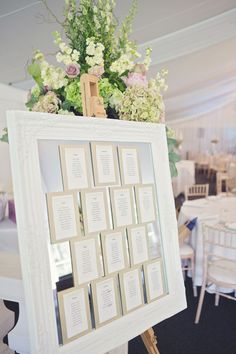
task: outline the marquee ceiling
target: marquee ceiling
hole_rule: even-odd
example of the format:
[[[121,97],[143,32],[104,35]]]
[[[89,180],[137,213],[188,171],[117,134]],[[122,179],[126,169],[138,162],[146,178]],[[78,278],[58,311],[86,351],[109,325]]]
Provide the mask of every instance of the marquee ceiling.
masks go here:
[[[236,82],[236,0],[138,0],[139,11],[134,24],[133,38],[137,40],[141,51],[149,44],[153,49],[153,64],[151,70],[151,75],[162,67],[167,67],[169,71],[168,83],[170,88],[166,94],[167,119],[182,118],[186,116],[196,115],[217,105],[222,105],[235,98]],[[55,53],[51,32],[60,27],[50,18],[41,1],[27,0],[0,0],[0,41],[1,45],[0,66],[0,82],[11,83],[16,87],[28,89],[32,84],[26,73],[25,68],[32,55],[33,50],[37,48],[46,53]],[[123,19],[131,5],[131,0],[117,0],[117,18]],[[64,0],[48,0],[49,7],[60,17],[62,12]]]

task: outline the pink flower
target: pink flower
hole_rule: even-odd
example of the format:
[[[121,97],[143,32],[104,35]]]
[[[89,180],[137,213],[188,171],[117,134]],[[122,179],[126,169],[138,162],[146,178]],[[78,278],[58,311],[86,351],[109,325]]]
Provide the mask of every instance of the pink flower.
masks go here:
[[[145,65],[141,63],[140,64],[136,64],[134,68],[134,72],[139,73],[143,75],[146,75],[147,70],[146,69]]]
[[[80,72],[80,65],[76,63],[72,63],[66,66],[66,75],[70,78],[74,78],[78,76]]]
[[[88,70],[89,75],[90,74],[96,76],[99,78],[103,75],[104,71],[104,68],[105,67],[96,65],[92,67]]]
[[[125,83],[127,87],[136,86],[147,87],[148,85],[148,81],[145,74],[134,72],[132,72],[128,74],[128,77],[123,78],[123,80]]]

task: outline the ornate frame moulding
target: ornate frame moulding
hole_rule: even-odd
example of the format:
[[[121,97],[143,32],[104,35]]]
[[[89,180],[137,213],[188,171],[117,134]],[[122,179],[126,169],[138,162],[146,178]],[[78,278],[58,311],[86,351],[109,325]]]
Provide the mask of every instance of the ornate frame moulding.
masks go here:
[[[78,347],[81,354],[102,354],[119,346],[145,331],[152,326],[181,311],[186,307],[185,292],[182,275],[179,253],[178,237],[168,160],[168,152],[166,139],[165,126],[160,124],[145,123],[93,118],[64,116],[42,113],[19,111],[7,111],[10,150],[17,218],[17,222],[23,281],[29,327],[30,343],[30,352],[36,354],[78,354]],[[50,264],[49,250],[50,242],[45,196],[42,186],[42,179],[40,167],[40,161],[39,142],[43,140],[68,144],[77,140],[80,144],[80,139],[84,141],[104,141],[118,143],[134,143],[141,146],[149,145],[152,156],[152,163],[155,179],[155,199],[158,205],[158,212],[162,237],[162,255],[167,283],[167,291],[165,296],[126,315],[84,335],[63,346],[59,345],[57,332],[55,307],[52,288],[52,274]],[[40,278],[40,287],[37,285]]]

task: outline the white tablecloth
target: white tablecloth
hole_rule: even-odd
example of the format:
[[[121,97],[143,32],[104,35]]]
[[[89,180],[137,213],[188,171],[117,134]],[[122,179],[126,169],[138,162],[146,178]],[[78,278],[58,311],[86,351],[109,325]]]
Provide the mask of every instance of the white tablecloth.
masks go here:
[[[194,184],[195,184],[195,163],[194,161],[186,160],[180,160],[176,165],[178,172],[178,176],[172,179],[172,183],[174,195],[176,197],[181,193],[183,193],[185,189],[185,186],[190,186]]]
[[[196,226],[193,230],[191,236],[190,242],[195,251],[195,285],[199,286],[202,285],[203,267],[203,244],[202,223],[215,224],[221,222],[236,222],[236,198],[232,197],[210,196],[205,199],[201,199],[190,201],[186,201],[181,208],[178,220],[178,224],[181,225],[186,221],[193,218],[198,217]]]
[[[0,221],[0,251],[6,251],[12,253],[19,253],[18,243],[17,232],[17,228],[15,223],[8,219],[4,219],[3,221]]]

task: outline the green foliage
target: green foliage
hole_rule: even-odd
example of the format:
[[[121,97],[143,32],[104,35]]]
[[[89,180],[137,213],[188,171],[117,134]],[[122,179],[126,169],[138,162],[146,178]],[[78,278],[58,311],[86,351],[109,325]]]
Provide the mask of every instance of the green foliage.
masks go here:
[[[136,43],[129,40],[129,36],[132,32],[132,25],[135,17],[137,13],[137,0],[133,0],[132,3],[131,7],[127,16],[121,25],[121,27],[119,33],[119,44],[120,48],[125,49],[128,43],[131,48],[136,49]]]
[[[170,167],[171,177],[175,177],[179,174],[178,173],[175,163],[176,165],[176,162],[180,161],[180,156],[174,151],[177,145],[177,141],[173,138],[168,137],[168,134],[167,136],[168,151],[169,159],[169,163]]]
[[[34,104],[38,102],[39,97],[32,94],[31,93],[31,97],[30,98],[25,105],[28,106],[26,107],[30,109],[28,110],[32,110],[32,109],[34,105]]]
[[[136,48],[135,42],[131,42],[128,37],[132,30],[132,23],[136,13],[137,7],[137,0],[133,0],[129,14],[121,25],[120,32],[119,29],[119,24],[114,14],[115,1],[111,0],[81,0],[79,6],[77,8],[74,0],[68,0],[65,13],[66,17],[64,24],[65,33],[69,41],[69,45],[80,52],[80,57],[81,73],[86,73],[89,67],[86,62],[86,39],[94,37],[95,41],[103,44],[105,48],[104,53],[104,61],[105,77],[109,78],[110,84],[115,84],[123,91],[125,90],[125,86],[121,78],[113,73],[110,72],[110,67],[113,62],[118,59],[123,52],[128,48]]]
[[[151,49],[147,48],[143,63],[137,62],[139,56],[136,43],[128,38],[132,32],[132,26],[137,10],[137,0],[132,0],[132,4],[126,17],[120,25],[114,13],[116,0],[65,0],[65,20],[61,23],[51,11],[46,0],[42,0],[47,9],[54,19],[63,26],[64,31],[67,41],[62,40],[60,32],[54,32],[55,44],[59,47],[55,57],[59,65],[55,66],[47,62],[44,55],[39,51],[35,52],[32,62],[28,67],[28,71],[37,84],[31,90],[31,95],[26,105],[29,110],[52,113],[82,115],[82,102],[80,86],[80,78],[82,74],[87,73],[99,76],[99,91],[103,99],[108,116],[116,118],[159,123],[162,119],[164,114],[164,106],[161,92],[167,88],[165,81],[166,72],[157,74],[156,79],[147,80],[146,85],[140,85],[140,80],[145,84],[145,78],[138,78],[139,74],[146,77],[146,72],[149,68],[151,61]],[[171,176],[177,176],[176,162],[180,159],[176,151],[177,143],[173,136],[173,132],[168,128],[166,129]],[[7,141],[7,131],[6,129],[0,141]],[[73,73],[73,65],[76,73]]]
[[[33,61],[31,65],[29,65],[27,69],[28,69],[28,73],[32,76],[35,81],[40,87],[43,86],[42,80],[41,77],[41,70],[39,64],[34,61]]]
[[[4,128],[3,130],[3,134],[0,139],[0,141],[8,143],[8,132],[7,128]]]

